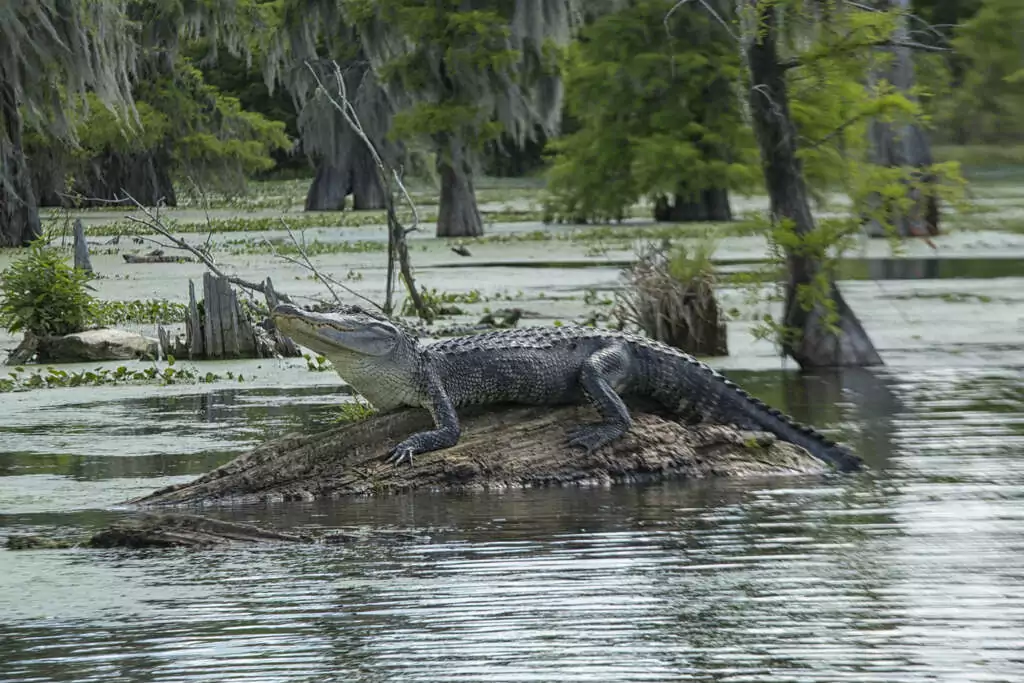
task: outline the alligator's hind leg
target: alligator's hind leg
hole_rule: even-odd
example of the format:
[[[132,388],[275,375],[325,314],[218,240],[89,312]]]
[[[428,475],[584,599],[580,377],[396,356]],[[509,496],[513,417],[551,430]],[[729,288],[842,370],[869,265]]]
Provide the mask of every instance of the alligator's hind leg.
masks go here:
[[[629,378],[631,358],[628,350],[622,346],[611,346],[594,353],[584,363],[578,380],[585,394],[604,419],[602,423],[583,425],[569,431],[569,446],[581,446],[589,453],[602,447],[624,435],[633,424],[628,409],[616,391],[616,386],[621,386]]]

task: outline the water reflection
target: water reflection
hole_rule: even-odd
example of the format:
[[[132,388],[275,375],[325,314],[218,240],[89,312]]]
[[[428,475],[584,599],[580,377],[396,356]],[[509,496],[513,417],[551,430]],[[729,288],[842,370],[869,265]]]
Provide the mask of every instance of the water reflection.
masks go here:
[[[1024,545],[1024,396],[1019,368],[971,370],[917,372],[863,371],[814,376],[791,373],[729,373],[761,396],[800,418],[850,437],[873,466],[867,473],[837,478],[789,478],[451,496],[429,495],[219,510],[212,514],[284,528],[361,526],[420,530],[425,540],[375,541],[328,547],[276,547],[208,552],[123,552],[63,551],[0,553],[0,678],[15,681],[614,680],[823,681],[1022,680],[1024,671],[1024,575],[1019,558]],[[274,397],[242,393],[204,409],[236,424],[248,414],[261,421]],[[74,512],[56,523],[96,525],[107,520]],[[41,516],[19,515],[0,519],[15,528],[40,522]],[[319,396],[295,397],[295,411],[305,411]],[[250,400],[264,407],[250,414],[240,407]]]

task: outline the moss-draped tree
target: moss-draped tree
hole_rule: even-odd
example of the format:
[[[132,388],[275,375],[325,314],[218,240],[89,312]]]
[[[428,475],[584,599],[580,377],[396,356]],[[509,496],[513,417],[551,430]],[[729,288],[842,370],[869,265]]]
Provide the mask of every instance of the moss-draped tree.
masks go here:
[[[225,95],[206,81],[188,52],[213,63],[218,46],[227,45],[234,53],[245,53],[249,47],[240,37],[240,24],[250,24],[252,4],[230,0],[165,3],[154,0],[130,0],[125,8],[131,21],[131,37],[139,51],[132,83],[134,100],[139,114],[135,126],[126,129],[112,113],[90,101],[93,96],[69,99],[67,108],[80,110],[77,137],[80,144],[72,146],[48,136],[36,136],[32,142],[33,169],[38,199],[42,205],[95,205],[122,198],[125,191],[144,205],[176,204],[174,176],[187,176],[202,190],[241,191],[248,175],[274,165],[269,152],[289,146],[283,124],[242,108],[239,99]]]
[[[135,46],[125,12],[125,2],[116,0],[22,0],[0,4],[0,247],[27,245],[41,234],[40,220],[25,147],[26,130],[38,131],[73,144],[76,136],[75,110],[67,106],[72,99],[93,91],[100,102],[128,110],[131,105],[131,75],[135,62]]]
[[[273,5],[275,16],[268,36],[264,67],[268,84],[274,88],[283,88],[290,94],[298,115],[298,127],[304,151],[315,164],[316,174],[307,194],[305,210],[342,210],[347,196],[352,195],[354,209],[379,209],[385,207],[385,198],[371,154],[362,141],[327,98],[318,96],[316,80],[310,67],[334,93],[336,84],[335,63],[340,68],[347,96],[365,132],[385,162],[396,168],[409,161],[408,146],[388,136],[394,112],[393,103],[385,92],[360,45],[360,36],[347,11],[347,3],[331,0],[284,0]]]
[[[562,100],[561,82],[556,72],[554,44],[564,44],[570,38],[574,15],[569,0],[446,0],[440,3],[417,0],[348,0],[344,3],[348,16],[358,30],[362,46],[396,108],[392,134],[397,139],[426,141],[436,155],[436,168],[441,184],[437,229],[438,236],[478,236],[484,231],[474,192],[473,177],[481,148],[504,132],[516,146],[542,132],[549,135],[557,132]]]

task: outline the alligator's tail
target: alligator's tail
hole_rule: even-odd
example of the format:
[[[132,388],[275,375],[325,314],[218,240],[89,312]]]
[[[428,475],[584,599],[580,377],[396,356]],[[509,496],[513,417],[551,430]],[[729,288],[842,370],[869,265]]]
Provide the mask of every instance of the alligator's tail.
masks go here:
[[[747,419],[734,419],[728,420],[748,429],[758,429],[772,433],[783,440],[803,447],[814,456],[827,462],[840,471],[846,472],[860,470],[864,462],[848,448],[830,439],[810,426],[801,424],[789,416],[754,397],[731,381],[719,376],[724,394],[732,395],[733,399],[722,397],[721,404],[727,410],[732,409]]]
[[[828,463],[840,471],[846,472],[862,469],[863,461],[849,449],[828,438],[813,428],[799,423],[787,415],[756,398],[708,366],[690,357],[687,361],[691,372],[699,365],[703,378],[695,383],[689,383],[690,391],[697,389],[696,405],[701,413],[712,420],[737,426],[741,428],[769,432],[781,439],[803,447],[814,456]]]

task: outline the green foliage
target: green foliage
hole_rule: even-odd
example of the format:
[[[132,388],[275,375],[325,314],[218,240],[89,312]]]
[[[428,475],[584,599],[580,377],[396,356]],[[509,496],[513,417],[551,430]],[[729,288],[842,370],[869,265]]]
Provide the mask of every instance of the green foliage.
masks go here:
[[[314,357],[307,353],[302,356],[306,361],[308,370],[314,372],[323,372],[333,370],[333,367],[329,360],[324,356],[319,354]]]
[[[677,195],[689,198],[708,188],[752,189],[759,173],[752,131],[741,117],[738,95],[733,88],[741,69],[735,46],[701,7],[682,7],[671,13],[667,31],[664,19],[675,3],[668,0],[644,0],[618,12],[601,17],[583,30],[580,39],[565,51],[563,66],[568,112],[579,125],[579,130],[547,145],[555,160],[549,175],[549,210],[554,217],[576,221],[620,220],[638,199]]]
[[[27,141],[37,182],[44,182],[43,195],[52,191],[83,194],[86,200],[93,197],[110,198],[119,193],[125,178],[104,168],[148,168],[156,183],[165,183],[163,178],[187,176],[186,192],[196,187],[236,192],[243,190],[246,176],[273,168],[272,152],[291,147],[284,123],[244,109],[239,100],[206,82],[202,73],[186,55],[183,46],[206,46],[209,54],[217,44],[200,38],[205,30],[236,52],[246,50],[242,31],[260,0],[232,0],[228,3],[192,2],[161,3],[156,0],[129,0],[124,10],[132,22],[121,29],[133,41],[131,95],[115,101],[112,107],[103,106],[110,99],[102,89],[81,93],[71,90],[61,99],[61,114],[69,120],[72,136],[55,136],[42,126]],[[104,54],[93,67],[102,71],[109,68]],[[54,176],[66,182],[53,183]]]
[[[875,122],[889,125],[897,136],[909,135],[911,126],[926,130],[933,125],[923,103],[933,94],[918,85],[905,93],[887,80],[895,56],[892,51],[879,47],[891,41],[900,26],[913,19],[897,10],[883,11],[849,11],[828,13],[796,30],[791,27],[790,49],[794,67],[787,70],[791,114],[799,134],[798,151],[809,190],[823,204],[829,192],[842,190],[853,200],[850,212],[858,221],[831,235],[838,240],[864,222],[875,220],[892,236],[894,248],[898,246],[897,217],[910,215],[932,197],[944,202],[959,203],[964,195],[964,182],[957,162],[948,162],[919,166],[889,166],[874,162],[870,145],[869,127]],[[939,87],[944,71],[931,72],[930,87]],[[804,246],[817,253],[822,245],[811,244]],[[783,239],[790,247],[797,235]],[[810,301],[813,296],[797,296],[801,301]],[[819,240],[809,234],[802,239]],[[841,252],[842,244],[832,245]]]
[[[0,323],[12,332],[25,331],[39,336],[52,335],[64,335],[82,331],[93,316],[95,301],[87,289],[90,275],[69,265],[59,251],[46,247],[43,240],[35,240],[25,254],[0,274]]]
[[[338,412],[332,421],[338,423],[344,423],[357,422],[366,419],[375,415],[378,411],[358,396],[353,401],[341,403],[338,408]]]
[[[270,152],[290,146],[283,122],[271,120],[260,114],[244,110],[237,98],[223,94],[215,87],[205,82],[202,72],[185,57],[178,57],[172,72],[155,75],[136,84],[135,93],[140,123],[129,131],[121,125],[120,118],[108,109],[89,103],[88,116],[78,129],[82,145],[74,157],[83,162],[107,154],[164,154],[171,165],[170,171],[191,177],[202,186],[223,190],[238,190],[243,186],[245,176],[271,168],[274,163]]]
[[[984,0],[976,14],[956,29],[952,45],[965,64],[960,85],[953,93],[951,104],[939,113],[945,126],[962,131],[960,142],[996,143],[1024,139],[1024,79],[1024,4],[1016,0]]]

